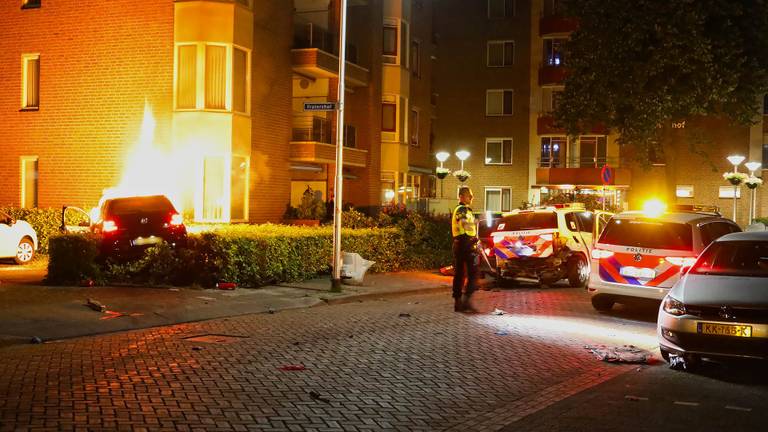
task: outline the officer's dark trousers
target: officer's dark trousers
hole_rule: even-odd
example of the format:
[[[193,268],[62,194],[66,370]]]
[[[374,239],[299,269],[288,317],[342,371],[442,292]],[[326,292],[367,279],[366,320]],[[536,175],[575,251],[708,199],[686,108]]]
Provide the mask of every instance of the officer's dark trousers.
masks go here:
[[[466,295],[470,295],[475,291],[477,284],[477,268],[476,263],[475,240],[465,235],[454,238],[453,243],[454,266],[453,293],[453,297],[457,298],[461,297],[463,287],[465,278],[467,279]]]

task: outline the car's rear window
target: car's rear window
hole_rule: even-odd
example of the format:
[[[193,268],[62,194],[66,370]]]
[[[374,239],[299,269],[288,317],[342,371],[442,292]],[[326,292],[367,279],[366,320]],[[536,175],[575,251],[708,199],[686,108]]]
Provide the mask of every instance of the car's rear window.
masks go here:
[[[729,276],[762,277],[768,278],[768,242],[752,241],[726,241],[722,242],[716,242],[707,248],[689,272],[695,274]]]
[[[614,245],[649,248],[654,249],[683,250],[689,251],[693,249],[692,234],[692,227],[687,224],[664,222],[642,219],[612,219],[605,228],[598,242]]]
[[[141,212],[170,212],[175,210],[172,204],[165,196],[149,196],[145,197],[138,197],[122,198],[110,200],[107,204],[106,210],[107,214],[113,214],[117,215]]]
[[[532,212],[528,213],[521,213],[505,216],[500,222],[497,229],[500,231],[520,231],[527,230],[550,229],[555,229],[558,227],[557,220],[557,216],[555,212]]]

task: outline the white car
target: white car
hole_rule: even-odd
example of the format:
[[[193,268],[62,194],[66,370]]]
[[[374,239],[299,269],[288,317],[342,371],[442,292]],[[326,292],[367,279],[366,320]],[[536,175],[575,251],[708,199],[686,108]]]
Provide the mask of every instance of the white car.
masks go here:
[[[25,221],[15,220],[5,213],[0,211],[0,259],[12,258],[18,264],[26,264],[30,262],[34,256],[38,246],[38,239],[35,231],[30,224]]]
[[[735,357],[768,359],[768,232],[729,233],[710,244],[689,270],[683,269],[684,275],[665,297],[661,305],[658,316],[657,333],[662,355],[668,362],[671,354],[678,355],[694,364],[702,357]]]

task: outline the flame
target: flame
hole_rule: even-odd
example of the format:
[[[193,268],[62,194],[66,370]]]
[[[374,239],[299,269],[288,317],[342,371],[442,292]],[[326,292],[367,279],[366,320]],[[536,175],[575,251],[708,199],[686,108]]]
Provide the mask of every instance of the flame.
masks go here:
[[[91,218],[94,222],[99,219],[99,210],[104,202],[108,199],[136,196],[165,195],[169,198],[179,212],[183,211],[181,200],[181,187],[178,175],[178,158],[174,158],[170,153],[162,151],[155,143],[155,133],[156,123],[150,104],[145,100],[143,118],[138,141],[125,158],[124,168],[118,185],[104,190],[98,206],[91,211]]]

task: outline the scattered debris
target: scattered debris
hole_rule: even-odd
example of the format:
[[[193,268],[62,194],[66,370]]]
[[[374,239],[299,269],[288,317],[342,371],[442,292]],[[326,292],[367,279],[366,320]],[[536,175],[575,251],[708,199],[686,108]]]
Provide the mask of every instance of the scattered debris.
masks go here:
[[[274,314],[276,312],[273,308],[269,308],[267,312],[269,313],[267,314]]]
[[[280,367],[279,369],[283,371],[302,371],[306,370],[306,367],[302,364],[288,364]]]
[[[296,346],[301,345],[299,344],[301,343],[297,341],[292,343],[295,347]]]
[[[674,403],[675,405],[692,406],[698,406],[701,405],[697,402],[676,401],[675,401]]]
[[[399,316],[401,318],[410,318],[411,316],[410,314],[406,313],[400,313]]]
[[[90,299],[87,299],[86,306],[97,312],[105,312],[107,309],[107,307],[99,301],[92,299],[88,298]]]
[[[192,349],[194,351],[202,351],[204,348],[200,346],[193,346]]]
[[[443,275],[446,276],[454,276],[454,272],[455,273],[453,265],[448,265],[450,266],[447,266],[440,268],[439,272]]]
[[[80,287],[92,287],[96,284],[95,283],[92,279],[84,279],[86,280],[81,280],[79,284]]]
[[[217,299],[210,297],[202,296],[198,296],[195,298],[200,299],[206,301],[214,301]]]
[[[314,400],[315,400],[326,403],[330,403],[330,401],[328,399],[324,398],[320,395],[320,393],[314,391],[310,391],[309,394],[310,397]]]
[[[172,291],[177,292],[181,290],[178,288],[169,288],[169,291]]]
[[[128,313],[106,310],[105,311],[104,310],[105,316],[101,317],[100,320],[106,320],[123,317],[135,317],[144,315],[141,313]]]
[[[220,282],[216,283],[216,288],[222,290],[233,290],[237,288],[237,284],[232,282]]]
[[[506,314],[506,312],[500,309],[496,308],[495,308],[491,314],[494,315],[500,316]]]
[[[729,405],[728,404],[725,408],[725,409],[738,411],[747,412],[751,412],[752,410],[752,408],[741,407]]]
[[[502,336],[508,336],[509,334],[509,332],[505,330],[500,330],[496,332],[495,331],[495,335]]]
[[[589,350],[595,355],[598,360],[609,362],[634,363],[650,363],[654,362],[654,358],[650,351],[644,350],[632,345],[625,345],[618,347],[609,347],[602,345],[590,346],[588,345],[584,348]]]
[[[631,395],[625,395],[625,399],[627,400],[634,401],[645,401],[650,400],[646,397],[642,397]]]
[[[686,361],[685,357],[670,352],[669,357],[669,368],[675,370],[680,370],[684,371],[690,369],[691,365]]]
[[[35,336],[31,338],[30,343],[33,344],[42,344],[43,342],[43,340],[39,337]]]

